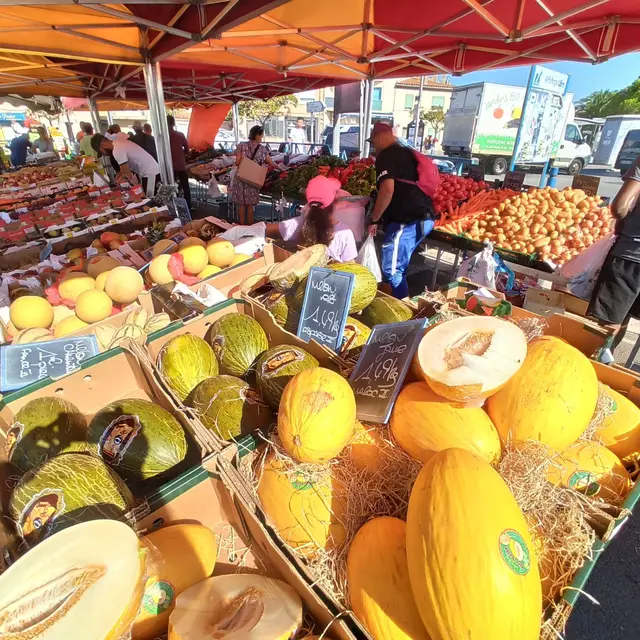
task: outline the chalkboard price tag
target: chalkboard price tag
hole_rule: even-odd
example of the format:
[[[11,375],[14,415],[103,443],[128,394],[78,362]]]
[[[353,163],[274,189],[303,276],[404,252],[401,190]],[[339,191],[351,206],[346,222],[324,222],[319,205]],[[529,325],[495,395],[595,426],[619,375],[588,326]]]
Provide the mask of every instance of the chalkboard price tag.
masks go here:
[[[0,391],[5,392],[19,389],[32,383],[49,377],[58,378],[72,372],[80,367],[83,362],[99,353],[98,343],[95,336],[80,336],[71,338],[63,338],[49,341],[16,345],[10,345],[0,348]]]
[[[364,421],[386,424],[390,417],[393,406],[407,374],[414,355],[427,325],[427,318],[403,322],[375,326],[359,358],[356,366],[350,378],[350,382],[356,398],[357,418]]]
[[[521,191],[522,186],[524,183],[526,176],[526,172],[516,171],[510,171],[505,174],[503,185],[503,189],[510,189],[516,191]]]
[[[573,189],[580,189],[584,191],[587,196],[597,196],[600,183],[600,177],[582,175],[578,174],[573,177],[572,186]]]
[[[307,342],[313,339],[337,352],[341,344],[345,325],[348,314],[354,281],[354,275],[350,273],[337,271],[318,267],[313,267],[310,272],[307,281],[304,299],[301,311],[297,335],[303,340]]]
[[[468,177],[476,181],[484,181],[485,175],[484,168],[480,165],[470,165],[468,172]]]

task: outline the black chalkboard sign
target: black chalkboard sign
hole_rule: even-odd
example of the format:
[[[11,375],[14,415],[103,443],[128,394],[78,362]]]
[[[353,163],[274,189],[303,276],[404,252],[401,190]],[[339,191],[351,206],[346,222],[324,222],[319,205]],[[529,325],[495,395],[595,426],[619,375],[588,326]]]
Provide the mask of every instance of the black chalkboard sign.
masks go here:
[[[573,189],[580,189],[584,191],[587,196],[597,196],[600,183],[600,177],[589,176],[578,174],[573,177],[572,186]]]
[[[476,181],[484,181],[485,175],[484,167],[480,165],[470,165],[468,172],[468,177]]]
[[[43,342],[3,346],[0,350],[0,391],[6,392],[18,389],[37,381],[48,377],[57,378],[67,374],[79,368],[83,362],[100,353],[96,337],[92,335],[64,338]]]
[[[308,275],[303,304],[301,309],[297,335],[306,342],[313,339],[337,352],[341,344],[344,328],[348,314],[354,281],[354,274],[317,267],[313,267]]]
[[[522,186],[524,183],[526,177],[526,173],[521,171],[510,171],[505,174],[503,185],[503,189],[510,189],[516,191],[521,191]]]
[[[363,421],[387,424],[396,398],[407,374],[414,355],[428,322],[426,318],[402,322],[375,326],[360,356],[356,366],[350,378],[350,382],[356,398],[357,418]]]
[[[174,200],[177,216],[185,225],[192,220],[191,214],[187,203],[186,199],[181,197],[175,197]]]

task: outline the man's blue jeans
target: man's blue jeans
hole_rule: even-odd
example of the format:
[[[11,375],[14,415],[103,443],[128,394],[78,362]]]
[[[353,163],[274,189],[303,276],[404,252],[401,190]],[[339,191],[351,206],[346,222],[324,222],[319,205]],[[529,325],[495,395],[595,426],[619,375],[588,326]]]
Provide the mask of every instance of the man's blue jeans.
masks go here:
[[[407,224],[389,223],[386,228],[382,248],[382,271],[384,280],[391,285],[393,296],[400,299],[407,297],[409,293],[406,274],[412,254],[415,250],[434,228],[434,220],[425,220]]]

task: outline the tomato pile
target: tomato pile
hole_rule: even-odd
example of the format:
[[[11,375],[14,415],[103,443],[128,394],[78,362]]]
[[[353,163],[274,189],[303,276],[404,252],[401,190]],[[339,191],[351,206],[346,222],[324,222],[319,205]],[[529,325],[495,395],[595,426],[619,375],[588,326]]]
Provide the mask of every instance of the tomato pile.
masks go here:
[[[488,187],[486,182],[449,174],[440,174],[441,182],[433,198],[434,208],[437,213],[449,212],[450,213],[457,207],[460,201],[465,200],[478,192]]]

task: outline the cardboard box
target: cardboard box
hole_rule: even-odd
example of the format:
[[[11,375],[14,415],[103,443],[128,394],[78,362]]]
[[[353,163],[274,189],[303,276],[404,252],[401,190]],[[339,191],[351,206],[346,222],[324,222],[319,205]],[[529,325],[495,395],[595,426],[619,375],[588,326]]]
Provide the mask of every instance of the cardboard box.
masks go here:
[[[526,292],[523,308],[544,317],[554,314],[563,314],[565,310],[563,293],[532,288],[528,288]]]

